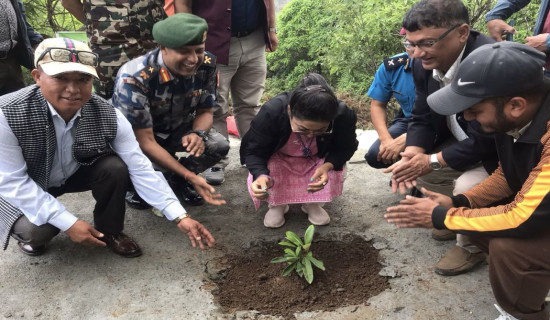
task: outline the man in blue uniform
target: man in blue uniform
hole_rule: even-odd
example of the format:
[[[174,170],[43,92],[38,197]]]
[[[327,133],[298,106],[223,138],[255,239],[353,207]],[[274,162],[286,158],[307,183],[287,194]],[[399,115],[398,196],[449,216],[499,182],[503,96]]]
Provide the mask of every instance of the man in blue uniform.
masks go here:
[[[159,43],[160,47],[125,64],[119,72],[115,82],[115,91],[111,101],[128,119],[132,125],[141,148],[156,166],[166,170],[165,175],[171,186],[184,202],[193,205],[203,204],[202,198],[213,204],[225,203],[211,186],[201,177],[196,175],[217,162],[226,155],[229,149],[229,143],[223,136],[215,131],[210,131],[213,121],[213,108],[216,102],[217,75],[215,57],[204,50],[207,28],[206,21],[198,16],[186,13],[177,14],[155,24],[153,28],[153,37]],[[146,206],[137,194],[130,192],[126,200],[133,206],[142,208]],[[175,152],[189,152],[189,157],[176,158]],[[196,189],[198,196],[192,188]]]
[[[394,56],[384,60],[378,69],[374,79],[367,93],[372,100],[370,106],[371,121],[380,138],[373,143],[368,151],[365,155],[367,162],[372,168],[385,168],[399,159],[399,153],[405,150],[406,135],[407,129],[415,99],[415,88],[411,70],[412,63],[410,58],[406,52]],[[387,105],[392,96],[398,101],[400,108],[398,114],[394,117],[389,128],[387,126]]]

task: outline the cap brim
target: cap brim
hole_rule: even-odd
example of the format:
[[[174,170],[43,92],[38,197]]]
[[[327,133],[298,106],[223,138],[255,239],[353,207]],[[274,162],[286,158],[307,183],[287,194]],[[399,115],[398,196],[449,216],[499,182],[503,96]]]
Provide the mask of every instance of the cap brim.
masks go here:
[[[439,114],[444,115],[450,115],[458,113],[467,109],[473,105],[483,100],[483,98],[475,97],[470,97],[457,94],[453,89],[451,84],[445,87],[440,89],[428,96],[427,101],[430,108]]]
[[[80,63],[68,62],[49,62],[47,63],[39,64],[42,69],[47,75],[52,76],[63,73],[72,72],[78,72],[88,74],[94,76],[95,78],[99,78],[96,71],[95,67],[85,65]]]

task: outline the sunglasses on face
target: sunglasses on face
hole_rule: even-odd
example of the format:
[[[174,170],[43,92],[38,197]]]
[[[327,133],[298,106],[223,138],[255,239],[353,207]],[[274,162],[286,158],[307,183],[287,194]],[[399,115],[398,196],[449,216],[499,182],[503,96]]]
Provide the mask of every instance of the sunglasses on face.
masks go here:
[[[45,59],[47,54],[49,56],[49,60],[43,62],[49,62],[53,61],[58,62],[72,62],[79,63],[90,66],[94,67],[98,67],[98,55],[95,53],[87,51],[83,51],[64,48],[48,48],[37,58],[37,63]]]

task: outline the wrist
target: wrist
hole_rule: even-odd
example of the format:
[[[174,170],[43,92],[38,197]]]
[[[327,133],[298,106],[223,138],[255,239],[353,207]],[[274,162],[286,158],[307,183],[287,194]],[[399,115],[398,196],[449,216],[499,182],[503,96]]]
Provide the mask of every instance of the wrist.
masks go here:
[[[189,134],[193,133],[200,137],[203,141],[207,141],[208,139],[208,132],[205,130],[192,130],[187,133]]]
[[[269,188],[273,187],[274,183],[274,181],[272,177],[268,175],[263,174],[258,177],[260,178],[262,177],[267,179],[267,183],[266,184],[268,188]]]
[[[190,215],[186,213],[183,214],[174,219],[173,221],[176,225],[180,223],[183,219],[190,218]]]

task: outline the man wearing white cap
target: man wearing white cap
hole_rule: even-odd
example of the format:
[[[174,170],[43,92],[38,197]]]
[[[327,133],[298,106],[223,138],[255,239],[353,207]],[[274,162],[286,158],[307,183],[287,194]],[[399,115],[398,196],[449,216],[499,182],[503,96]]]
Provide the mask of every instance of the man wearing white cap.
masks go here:
[[[432,227],[451,230],[468,235],[477,246],[489,254],[489,277],[502,319],[549,319],[549,314],[545,304],[545,299],[550,287],[550,81],[542,74],[546,55],[529,46],[512,42],[502,42],[495,44],[487,44],[474,51],[462,62],[452,83],[429,96],[428,103],[433,110],[443,115],[453,114],[463,111],[467,120],[478,120],[484,132],[494,134],[499,156],[499,166],[493,174],[469,191],[450,197],[423,189],[428,198],[421,199],[408,197],[397,206],[388,208],[385,218],[399,227]]]
[[[123,233],[126,188],[131,181],[141,196],[165,215],[168,219],[176,222],[178,227],[188,235],[193,246],[213,245],[214,239],[203,225],[189,217],[161,175],[155,173],[149,160],[142,153],[126,118],[106,101],[92,93],[92,80],[97,77],[96,69],[98,58],[85,43],[63,38],[51,38],[43,41],[35,51],[35,64],[37,68],[31,72],[37,84],[0,97],[0,153],[10,157],[0,157],[0,240],[4,249],[7,247],[10,235],[16,239],[23,252],[30,255],[39,255],[45,252],[45,244],[61,230],[66,232],[72,241],[91,246],[107,246],[117,254],[127,257],[135,257],[142,254],[140,247],[132,238]],[[90,190],[96,201],[94,212],[94,227],[69,212],[55,197],[65,193],[80,192]]]

